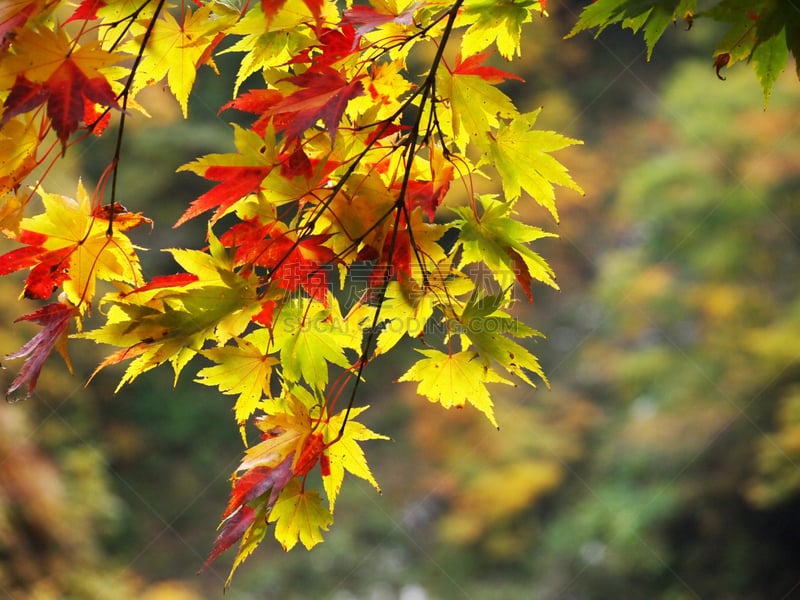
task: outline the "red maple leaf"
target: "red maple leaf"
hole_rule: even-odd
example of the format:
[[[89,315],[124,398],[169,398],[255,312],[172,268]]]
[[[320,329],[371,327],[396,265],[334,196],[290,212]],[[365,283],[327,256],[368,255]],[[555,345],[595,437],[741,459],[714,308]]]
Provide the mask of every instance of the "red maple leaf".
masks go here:
[[[43,326],[42,330],[15,352],[5,356],[6,360],[26,357],[23,366],[6,392],[8,398],[21,387],[26,384],[28,388],[24,398],[29,397],[33,392],[43,365],[54,348],[58,349],[71,371],[71,367],[66,350],[67,331],[70,319],[77,314],[77,309],[69,305],[60,303],[51,303],[32,313],[18,318],[14,322],[31,321]]]
[[[234,482],[228,504],[221,518],[226,518],[240,507],[257,498],[272,489],[268,502],[268,506],[272,506],[281,490],[293,476],[292,468],[293,455],[286,457],[277,467],[260,466],[252,468]]]
[[[261,189],[261,183],[270,172],[273,166],[230,166],[219,165],[207,167],[203,175],[206,179],[222,182],[194,200],[183,214],[173,226],[174,228],[212,208],[217,208],[209,221],[213,223],[224,214],[227,209],[242,198]]]
[[[193,273],[176,273],[178,274],[154,276],[147,284],[138,287],[126,293],[121,294],[121,297],[127,297],[134,294],[157,289],[177,287],[181,287],[198,281],[199,277]]]
[[[435,218],[435,212],[449,190],[452,178],[453,166],[448,164],[443,167],[438,173],[434,173],[435,177],[435,181],[413,180],[408,182],[406,193],[406,204],[409,208],[409,212],[419,205],[432,223]],[[400,189],[400,184],[396,184],[392,189]]]
[[[224,520],[222,528],[213,545],[209,556],[199,571],[204,570],[220,555],[241,539],[244,534],[253,522],[255,517],[255,510],[247,504],[270,492],[266,507],[266,514],[269,515],[280,493],[293,476],[292,465],[294,454],[291,454],[274,467],[261,466],[255,467],[247,471],[234,482],[228,504],[222,516]]]
[[[0,256],[0,275],[5,275],[26,268],[32,268],[24,285],[24,296],[33,299],[46,299],[50,297],[57,287],[69,278],[68,268],[69,260],[74,248],[70,246],[48,251],[43,244],[49,239],[46,235],[21,229],[19,241],[27,246],[16,249]]]
[[[313,171],[313,167],[311,161],[303,149],[302,145],[298,142],[291,153],[286,153],[280,157],[280,173],[282,177],[289,179],[297,176],[301,176],[308,180],[312,177]]]
[[[485,60],[494,52],[488,51],[485,52],[473,55],[462,61],[461,54],[457,56],[455,69],[453,71],[454,74],[465,75],[475,75],[480,77],[491,84],[498,84],[508,79],[514,79],[520,81],[525,81],[520,77],[494,67],[488,66],[484,64]]]
[[[364,94],[364,89],[360,80],[362,76],[348,82],[339,71],[325,65],[318,66],[314,65],[303,73],[287,80],[300,88],[267,109],[264,113],[264,117],[286,116],[285,134],[287,142],[297,138],[307,129],[313,127],[318,120],[322,120],[333,141],[335,138],[339,123],[349,100]]]
[[[321,51],[313,56],[313,63],[318,66],[323,65],[331,65],[355,53],[358,48],[358,42],[360,37],[351,25],[343,25],[340,29],[322,29],[318,36],[319,44],[305,49],[290,60],[289,64],[312,62],[311,53],[316,50]]]
[[[104,0],[82,0],[71,16],[63,23],[66,24],[73,21],[80,20],[90,21],[98,19],[97,10],[108,5]]]
[[[240,95],[236,98],[221,107],[220,112],[227,109],[232,108],[245,112],[260,115],[251,127],[254,132],[263,137],[271,119],[273,120],[274,128],[279,131],[285,129],[290,119],[288,115],[277,116],[273,118],[272,114],[266,113],[284,98],[278,90],[270,89],[255,89]]]
[[[56,69],[45,83],[30,82],[23,74],[18,75],[5,102],[3,116],[0,120],[0,128],[13,117],[29,111],[46,102],[48,115],[60,141],[65,145],[70,134],[76,130],[84,117],[86,102],[122,110],[108,81],[102,77],[89,78],[72,60],[66,59],[60,68]]]
[[[308,235],[299,241],[277,228],[275,224],[263,224],[255,218],[234,225],[219,238],[226,247],[236,247],[235,261],[239,265],[261,266],[271,269],[271,279],[277,286],[290,292],[302,288],[313,298],[327,305],[328,275],[328,266],[336,261],[336,257],[332,250],[323,244],[331,237],[327,234]]]
[[[307,436],[300,454],[295,462],[294,473],[301,476],[307,475],[319,461],[321,468],[321,472],[323,476],[330,476],[330,467],[329,458],[325,451],[327,447],[321,433],[314,433]]]
[[[396,236],[390,231],[386,234],[380,254],[374,247],[366,246],[359,252],[357,260],[372,260],[376,261],[367,279],[367,285],[370,291],[370,296],[384,289],[385,285],[392,279],[396,277],[399,282],[407,281],[411,276],[412,249],[408,230],[404,228],[397,231]]]
[[[100,136],[105,130],[110,122],[111,113],[101,107],[99,109],[96,103],[86,100],[84,107],[84,113],[83,120],[86,125],[95,135]]]
[[[256,514],[254,509],[245,505],[239,508],[239,510],[227,518],[222,525],[220,532],[215,540],[210,553],[205,562],[199,570],[198,573],[207,569],[214,560],[236,543],[240,541],[244,534],[252,524],[254,522]]]
[[[531,287],[533,280],[528,267],[521,255],[515,250],[509,247],[503,247],[504,250],[514,263],[514,273],[517,281],[523,289],[529,302],[532,303],[533,299]]]
[[[359,36],[363,35],[386,23],[393,22],[405,25],[411,25],[413,22],[413,13],[418,8],[418,4],[416,3],[399,13],[387,13],[381,12],[374,8],[369,6],[359,5],[354,6],[344,11],[341,23],[344,25],[349,25],[356,26],[356,30]]]

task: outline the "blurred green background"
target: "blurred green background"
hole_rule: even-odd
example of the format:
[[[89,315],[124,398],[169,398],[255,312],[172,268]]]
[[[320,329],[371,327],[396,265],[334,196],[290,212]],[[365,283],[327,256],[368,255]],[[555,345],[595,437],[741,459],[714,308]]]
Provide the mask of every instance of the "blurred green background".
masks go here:
[[[666,34],[647,64],[643,41],[621,31],[562,40],[577,16],[578,2],[550,3],[552,16],[527,26],[520,69],[526,81],[508,86],[523,111],[544,106],[539,125],[586,141],[559,154],[587,195],[560,194],[561,225],[556,225],[539,209],[519,203],[525,217],[561,235],[537,247],[557,271],[561,292],[536,288],[533,304],[517,303],[518,315],[548,336],[531,349],[540,357],[553,389],[495,389],[499,433],[475,410],[445,411],[415,397],[413,384],[385,385],[406,370],[403,364],[384,363],[368,372],[362,399],[373,406],[364,419],[371,428],[394,438],[365,447],[383,496],[362,481],[349,478],[337,505],[336,522],[320,547],[286,553],[268,541],[240,569],[225,599],[613,599],[800,599],[800,298],[797,287],[800,270],[800,84],[790,71],[779,80],[766,111],[756,77],[743,65],[717,80],[709,58],[717,31],[702,23],[687,32],[680,24]],[[73,341],[74,378],[53,358],[46,367],[34,399],[0,407],[0,591],[11,599],[93,599],[193,600],[220,597],[232,556],[225,555],[202,575],[195,575],[211,546],[242,448],[228,398],[193,383],[188,370],[174,389],[168,369],[152,371],[113,395],[120,372],[108,369],[85,389],[85,379],[102,357],[104,349]],[[200,179],[173,169],[201,154],[231,145],[229,114],[215,114],[230,93],[230,81],[204,71],[190,106],[191,122],[179,122],[168,94],[148,99],[159,115],[133,123],[124,147],[121,174],[122,203],[155,219],[155,230],[137,232],[136,242],[151,249],[197,245],[204,224],[170,228],[187,203],[205,190]],[[93,186],[112,154],[111,138],[83,145],[61,178],[66,182],[80,173]],[[15,282],[1,281],[0,310],[6,323],[34,308],[18,303]],[[0,342],[3,355],[19,347],[35,329],[22,324],[9,329]],[[154,250],[147,255],[147,272],[172,271],[167,256]],[[19,365],[12,362],[2,376],[8,382]]]

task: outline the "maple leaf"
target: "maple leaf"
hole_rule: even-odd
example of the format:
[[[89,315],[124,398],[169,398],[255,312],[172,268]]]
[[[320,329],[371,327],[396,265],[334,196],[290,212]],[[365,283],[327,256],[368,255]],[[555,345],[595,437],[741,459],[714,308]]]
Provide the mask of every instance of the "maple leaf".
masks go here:
[[[621,23],[635,32],[643,29],[648,51],[646,59],[650,60],[654,46],[669,26],[674,23],[676,19],[695,12],[696,0],[659,0],[654,2],[642,3],[635,0],[599,0],[585,7],[573,28],[566,37],[571,37],[584,30],[597,28],[597,36],[608,26],[615,23]],[[752,3],[744,3],[748,8]]]
[[[264,396],[270,396],[270,386],[272,367],[279,361],[267,355],[271,340],[270,332],[265,329],[259,329],[241,338],[235,338],[236,346],[223,346],[199,351],[204,356],[218,364],[204,368],[197,373],[196,381],[205,385],[218,387],[223,394],[238,395],[235,405],[235,418],[242,432],[246,421],[255,411],[259,401]]]
[[[490,196],[478,196],[484,210],[482,215],[477,216],[471,208],[461,207],[453,209],[463,218],[452,223],[462,231],[458,240],[463,249],[460,266],[483,261],[494,271],[495,277],[502,287],[508,287],[509,275],[513,276],[523,288],[530,302],[532,300],[531,283],[535,279],[557,289],[553,271],[540,255],[531,250],[526,244],[538,239],[556,236],[539,228],[523,224],[511,217],[512,205],[501,202]]]
[[[168,11],[161,11],[147,42],[147,49],[138,68],[131,94],[136,95],[144,87],[166,79],[172,93],[179,102],[184,118],[188,118],[188,99],[196,78],[198,68],[209,61],[210,54],[222,39],[221,32],[238,18],[236,11],[212,13],[214,3],[210,3],[193,12],[187,5],[180,22]],[[135,56],[139,51],[146,33],[142,32],[121,48]]]
[[[118,62],[121,58],[98,48],[97,41],[79,47],[61,28],[54,30],[25,28],[13,41],[14,54],[0,63],[0,76],[14,77],[15,82],[4,102],[4,110],[0,124],[0,128],[10,119],[22,113],[27,112],[46,102],[48,116],[63,146],[82,120],[86,102],[96,103],[106,107],[121,109],[109,82],[99,69]]]
[[[273,129],[283,129],[287,124],[288,120],[273,119],[271,115],[263,115],[267,110],[282,100],[283,96],[278,90],[270,89],[254,89],[238,96],[234,99],[221,107],[220,112],[227,109],[232,108],[253,114],[258,114],[259,118],[254,122],[250,129],[255,133],[259,135],[264,136],[268,130],[268,125],[272,119],[274,123]]]
[[[383,297],[380,314],[380,324],[386,324],[378,336],[375,352],[380,355],[389,352],[406,334],[413,339],[424,335],[428,322],[432,318],[437,307],[448,311],[455,298],[472,292],[475,284],[465,275],[449,267],[452,258],[445,258],[431,268],[427,276],[427,285],[421,285],[415,281],[403,283],[396,281],[389,282]],[[375,307],[364,304],[355,307],[348,316],[348,320],[354,320],[366,326],[374,317]]]
[[[549,385],[537,358],[526,348],[507,336],[511,335],[518,338],[543,337],[541,333],[527,326],[501,310],[501,306],[507,301],[505,292],[491,295],[481,295],[476,290],[464,307],[459,319],[461,326],[456,328],[454,332],[464,335],[475,348],[484,364],[488,367],[493,360],[505,368],[507,372],[514,374],[531,386],[536,387],[526,371],[534,373]]]
[[[224,585],[226,589],[230,585],[233,575],[238,567],[255,549],[261,542],[265,536],[267,529],[266,514],[268,507],[265,503],[261,503],[258,508],[252,521],[242,535],[238,551],[227,578]],[[235,536],[242,528],[238,528],[231,537],[235,543]],[[247,506],[243,506],[241,510],[253,510]]]
[[[68,324],[71,318],[78,315],[77,309],[69,304],[51,303],[32,313],[18,318],[14,322],[29,321],[42,325],[43,329],[17,351],[5,356],[5,360],[27,357],[22,368],[14,379],[6,392],[6,397],[10,398],[20,387],[27,384],[27,391],[24,398],[29,397],[35,389],[38,378],[44,363],[54,348],[62,355],[71,373],[72,369],[66,348]]]
[[[285,80],[300,88],[266,110],[264,116],[286,115],[288,119],[284,132],[287,141],[299,138],[304,131],[312,127],[321,119],[334,144],[339,124],[349,101],[365,92],[360,80],[365,76],[361,75],[349,81],[338,71],[326,65],[312,65],[308,70],[301,74]]]
[[[39,143],[38,127],[32,117],[28,116],[9,120],[0,130],[0,157],[0,199],[10,191],[19,189],[28,176],[37,167],[36,153]],[[14,238],[18,234],[19,222],[23,216],[20,209],[17,213],[18,218],[14,226],[10,228],[4,226],[3,228],[14,232]],[[22,209],[21,202],[18,208]]]
[[[290,59],[293,64],[307,62],[317,66],[331,66],[353,55],[358,51],[359,37],[352,25],[340,24],[339,28],[334,29],[328,28],[323,28],[316,31],[316,36],[319,43],[309,47]]]
[[[260,4],[263,12],[269,22],[276,16],[286,3],[288,0],[261,0]],[[304,5],[307,7],[317,22],[320,22],[322,15],[322,9],[325,4],[325,0],[302,0]]]
[[[256,284],[249,275],[236,273],[225,249],[209,228],[208,233],[210,252],[180,249],[169,250],[176,262],[184,268],[188,274],[172,276],[156,285],[146,285],[121,293],[105,296],[104,302],[111,305],[105,322],[101,328],[79,334],[83,338],[124,348],[107,357],[94,372],[128,359],[133,359],[121,379],[117,389],[146,371],[168,361],[172,364],[176,380],[183,368],[209,338],[214,338],[219,345],[243,333],[253,315],[259,311],[261,302],[256,291]]]
[[[318,434],[313,434],[310,415],[307,408],[297,396],[289,395],[281,398],[288,411],[278,410],[272,414],[266,414],[256,419],[255,424],[263,433],[261,442],[247,449],[244,458],[236,471],[242,474],[234,478],[230,498],[222,517],[221,532],[215,541],[210,554],[201,570],[205,569],[223,552],[240,540],[240,548],[228,577],[229,582],[235,570],[263,539],[268,517],[271,522],[281,519],[279,526],[292,531],[303,526],[300,522],[292,524],[293,516],[271,518],[274,509],[280,502],[284,489],[298,483],[296,476],[308,473],[300,458],[310,439],[323,438]],[[310,533],[297,529],[297,535],[307,539]]]
[[[69,18],[63,23],[66,24],[74,21],[83,20],[90,21],[98,19],[97,11],[107,6],[107,2],[104,0],[82,0]]]
[[[287,393],[280,398],[280,403],[286,408],[272,408],[272,402],[270,408],[273,412],[257,417],[254,422],[257,428],[263,432],[262,441],[246,450],[245,456],[237,470],[246,471],[256,467],[266,466],[272,468],[276,467],[287,458],[292,458],[292,472],[296,474],[295,463],[306,442],[312,431],[312,424],[308,408],[295,394]],[[262,404],[263,409],[268,408]]]
[[[411,211],[418,206],[423,209],[430,222],[434,223],[436,210],[448,192],[454,176],[454,165],[446,159],[443,152],[432,150],[429,164],[432,180],[415,179],[408,182],[406,193],[406,203]]]
[[[62,285],[68,301],[84,311],[94,295],[97,279],[135,285],[143,279],[135,250],[128,237],[121,233],[149,220],[138,213],[115,214],[111,220],[92,208],[92,199],[79,181],[76,200],[40,191],[44,207],[44,213],[21,221],[20,241],[28,246],[0,256],[0,272],[7,273],[31,266],[31,272],[25,283],[25,295],[43,299],[49,297],[57,286]]]
[[[262,224],[256,217],[236,224],[223,234],[221,241],[227,246],[236,248],[236,264],[241,265],[266,267],[270,269],[270,280],[280,288],[290,292],[294,291],[301,287],[312,297],[327,306],[328,282],[327,270],[337,260],[335,254],[325,243],[331,237],[327,233],[307,236],[299,240],[285,230],[285,225],[279,222]]]
[[[283,488],[294,475],[291,467],[293,456],[290,455],[274,467],[254,467],[235,479],[232,487],[231,496],[222,517],[226,518],[241,507],[263,495],[270,492],[266,505],[269,511],[273,507],[278,495]]]
[[[328,499],[330,511],[333,512],[336,499],[342,486],[345,471],[350,473],[368,482],[380,493],[380,488],[370,470],[359,442],[378,439],[387,440],[391,438],[374,432],[355,420],[362,413],[370,406],[352,408],[345,425],[344,420],[346,412],[342,411],[333,416],[326,424],[323,435],[326,443],[330,464],[329,474],[323,477],[323,483]]]
[[[345,369],[349,369],[352,363],[344,351],[349,349],[355,353],[361,352],[362,330],[347,322],[342,318],[337,300],[330,294],[327,308],[321,304],[305,298],[291,298],[281,309],[274,326],[275,345],[280,351],[280,360],[283,370],[283,377],[290,382],[298,382],[302,379],[312,387],[321,390],[327,385],[329,365],[336,365]]]
[[[331,512],[323,506],[320,496],[316,490],[305,490],[300,481],[293,479],[284,488],[278,498],[267,520],[275,523],[275,537],[281,544],[286,552],[290,550],[300,541],[308,551],[317,544],[323,541],[321,531],[326,531],[333,522],[333,518]]]
[[[348,107],[348,111],[356,115],[369,115],[369,121],[378,121],[392,117],[403,105],[406,95],[414,86],[403,74],[404,66],[401,61],[383,61],[371,63],[368,70],[368,78],[362,82],[367,92],[363,95],[352,99]],[[382,135],[390,135],[397,132],[396,127],[389,127]]]
[[[416,2],[401,10],[396,10],[393,12],[384,12],[371,6],[355,5],[344,11],[341,23],[344,25],[351,25],[356,27],[356,31],[360,37],[387,23],[396,23],[404,25],[411,25],[414,23],[413,16],[414,12],[420,4]],[[380,8],[390,11],[392,10],[392,5],[381,3]]]
[[[413,365],[398,381],[418,381],[417,393],[428,398],[432,402],[438,402],[445,408],[463,408],[468,402],[482,412],[494,426],[498,427],[493,410],[493,404],[485,383],[512,384],[485,365],[476,352],[468,351],[447,354],[435,349],[416,350],[426,357]]]
[[[469,65],[466,73],[462,73],[458,70],[464,63],[458,64],[452,72],[440,68],[437,74],[437,91],[450,102],[450,107],[449,116],[453,140],[459,149],[464,151],[470,141],[474,143],[483,150],[491,139],[491,131],[500,125],[500,118],[513,118],[518,116],[518,112],[510,98],[484,78],[484,74],[469,73]],[[472,65],[471,69],[478,68]]]
[[[193,201],[173,227],[177,227],[189,220],[213,208],[216,210],[209,221],[212,225],[220,218],[237,202],[246,196],[259,191],[264,179],[274,167],[277,151],[275,147],[274,137],[268,130],[265,137],[244,129],[234,124],[234,142],[238,153],[208,154],[192,162],[179,167],[177,171],[191,171],[203,177],[220,183]]]
[[[523,188],[541,205],[548,209],[558,222],[558,216],[555,204],[554,184],[569,188],[583,194],[582,190],[569,175],[566,168],[548,153],[582,142],[551,131],[536,130],[532,129],[540,110],[512,120],[509,124],[502,125],[489,141],[484,155],[477,166],[488,163],[494,165],[501,177],[504,193],[509,202],[518,199]],[[518,158],[523,155],[527,158],[523,162]]]
[[[281,10],[270,19],[266,18],[260,3],[256,4],[227,32],[229,36],[243,36],[230,47],[220,52],[222,54],[230,52],[243,52],[236,78],[233,93],[236,97],[241,86],[247,78],[257,72],[287,64],[306,48],[313,44],[314,38],[307,24],[312,16],[309,12],[298,8],[296,3],[292,5],[292,10]]]
[[[460,53],[456,59],[456,66],[452,72],[462,75],[475,75],[492,84],[498,84],[510,79],[514,79],[520,81],[525,81],[520,77],[494,67],[489,66],[485,64],[486,59],[493,54],[490,50],[462,59]]]
[[[18,31],[22,30],[25,24],[36,15],[46,9],[46,3],[42,0],[6,0],[0,7],[0,52],[4,52],[8,47],[11,42],[16,36]]]
[[[211,551],[207,559],[199,570],[201,572],[208,568],[216,558],[236,543],[242,539],[242,537],[255,521],[256,511],[252,508],[248,506],[241,506],[236,512],[228,517],[221,525],[220,532],[215,540]]]
[[[469,25],[463,36],[461,43],[461,51],[468,56],[479,52],[495,41],[501,55],[508,60],[520,55],[520,41],[522,24],[530,21],[532,12],[537,8],[544,11],[539,2],[518,2],[514,0],[466,0],[455,26]]]
[[[382,225],[393,212],[397,201],[396,193],[390,191],[380,175],[372,168],[368,173],[351,176],[345,184],[341,193],[337,194],[329,203],[330,219],[327,213],[322,216],[328,222],[325,231],[332,234],[331,243],[337,255],[351,246],[351,242],[359,240],[363,246],[368,246],[375,250],[382,247],[386,227]]]

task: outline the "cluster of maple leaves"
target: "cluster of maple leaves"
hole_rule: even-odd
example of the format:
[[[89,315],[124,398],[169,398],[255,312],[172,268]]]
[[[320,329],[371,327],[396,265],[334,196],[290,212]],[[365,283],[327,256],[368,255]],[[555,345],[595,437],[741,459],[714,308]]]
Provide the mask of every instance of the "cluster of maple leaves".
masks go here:
[[[43,326],[37,335],[8,358],[26,359],[7,392],[11,397],[31,395],[44,362],[55,348],[68,362],[67,338],[81,338],[118,347],[97,368],[128,361],[119,386],[166,362],[177,377],[192,359],[206,360],[195,380],[234,398],[234,414],[247,450],[232,479],[231,497],[208,562],[239,543],[231,574],[264,538],[270,523],[283,548],[316,545],[329,525],[345,471],[377,485],[359,444],[382,437],[355,420],[367,407],[353,404],[367,365],[407,337],[417,340],[421,357],[399,380],[417,382],[417,392],[448,408],[473,404],[496,426],[488,384],[545,379],[536,357],[517,340],[540,335],[508,314],[515,281],[529,298],[535,280],[555,287],[554,274],[529,243],[553,235],[516,219],[515,205],[525,192],[557,219],[554,185],[581,190],[550,153],[577,142],[556,133],[534,129],[537,113],[521,114],[498,84],[514,76],[492,65],[494,51],[509,61],[519,54],[521,25],[545,14],[545,1],[391,0],[342,4],[328,0],[220,0],[173,3],[162,0],[11,0],[0,5],[0,229],[19,246],[0,257],[0,275],[27,270],[22,295],[47,304],[20,318]],[[153,223],[140,213],[126,211],[116,196],[117,153],[94,191],[77,184],[75,199],[45,191],[46,175],[70,147],[89,135],[123,135],[125,120],[146,111],[136,100],[141,89],[166,82],[186,118],[197,69],[215,66],[218,53],[238,53],[240,61],[232,100],[219,109],[253,115],[250,127],[232,125],[234,152],[209,154],[181,167],[209,181],[209,190],[192,201],[174,226],[202,217],[209,222],[202,249],[169,249],[181,271],[144,278],[128,230]],[[472,188],[475,176],[498,176],[504,196],[479,194]],[[84,332],[83,319],[101,305],[105,323]],[[327,502],[306,481],[318,469]],[[470,277],[470,266],[481,263],[489,278]],[[252,423],[260,438],[247,440]]]

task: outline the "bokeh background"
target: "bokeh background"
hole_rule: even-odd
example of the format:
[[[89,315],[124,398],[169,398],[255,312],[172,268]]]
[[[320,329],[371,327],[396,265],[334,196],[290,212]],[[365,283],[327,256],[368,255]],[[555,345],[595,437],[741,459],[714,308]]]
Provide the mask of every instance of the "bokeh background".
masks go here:
[[[620,29],[563,40],[578,15],[580,2],[548,2],[552,16],[525,27],[521,62],[512,68],[526,79],[507,86],[523,111],[544,107],[538,124],[586,142],[558,154],[587,194],[561,193],[559,226],[531,202],[518,205],[524,217],[560,235],[537,246],[557,272],[561,290],[535,289],[533,304],[517,303],[516,313],[548,337],[535,345],[552,387],[495,389],[499,433],[476,410],[446,411],[414,396],[414,384],[387,385],[407,369],[400,358],[368,370],[362,399],[373,406],[363,420],[394,441],[369,443],[366,449],[383,496],[358,479],[348,479],[336,508],[336,522],[320,547],[286,553],[269,540],[240,568],[225,599],[601,599],[728,600],[800,598],[800,201],[800,85],[791,69],[777,82],[766,111],[758,82],[745,64],[716,79],[710,56],[719,30],[700,21],[689,31],[680,23],[666,33],[648,64],[643,41]],[[188,370],[174,388],[169,369],[154,370],[114,394],[120,372],[109,369],[83,387],[105,349],[73,342],[74,377],[55,359],[48,361],[35,396],[24,403],[0,404],[0,597],[37,600],[74,599],[195,600],[220,597],[232,556],[225,555],[200,576],[196,574],[211,546],[242,448],[228,398],[193,383]],[[147,101],[154,119],[130,122],[120,173],[123,205],[154,218],[154,230],[137,232],[137,242],[148,249],[148,273],[172,268],[159,248],[197,245],[204,224],[170,228],[187,203],[205,190],[200,178],[173,170],[194,157],[230,145],[229,114],[215,112],[230,96],[231,80],[204,71],[190,105],[191,122],[182,122],[168,94],[155,91]],[[112,154],[112,139],[99,139],[78,148],[47,188],[73,190],[76,175],[93,186]],[[0,316],[5,324],[34,308],[19,302],[16,282],[0,281]],[[0,353],[14,351],[36,330],[23,323],[3,330]],[[1,379],[7,384],[19,365],[8,363]],[[223,72],[237,57],[225,54],[219,62]]]

